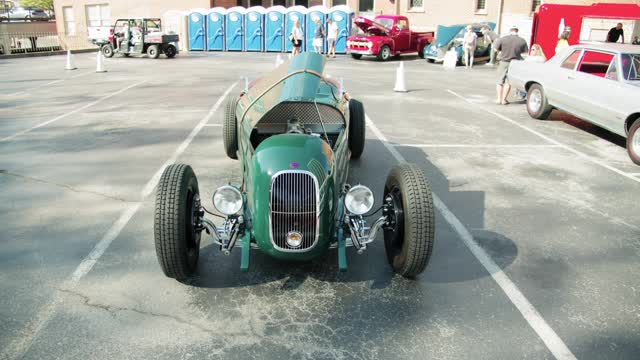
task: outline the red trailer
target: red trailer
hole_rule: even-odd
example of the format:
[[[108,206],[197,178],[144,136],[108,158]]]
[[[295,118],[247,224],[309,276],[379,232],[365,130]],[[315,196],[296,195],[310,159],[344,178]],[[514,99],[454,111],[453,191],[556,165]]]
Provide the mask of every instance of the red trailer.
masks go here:
[[[555,48],[558,42],[560,35],[565,28],[570,27],[571,31],[570,36],[568,40],[570,45],[577,44],[584,40],[583,25],[587,19],[607,19],[617,21],[635,21],[640,20],[640,5],[633,4],[598,3],[590,5],[583,5],[542,4],[534,15],[531,42],[531,44],[539,44],[548,58],[552,57],[555,53]],[[631,43],[633,34],[625,32],[625,43]],[[581,40],[581,33],[583,37]]]

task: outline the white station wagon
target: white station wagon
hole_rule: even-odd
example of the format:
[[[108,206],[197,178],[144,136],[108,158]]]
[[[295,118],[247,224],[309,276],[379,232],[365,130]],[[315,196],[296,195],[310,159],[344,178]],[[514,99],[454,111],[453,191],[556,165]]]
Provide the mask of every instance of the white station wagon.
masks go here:
[[[571,45],[545,63],[538,63],[522,61],[512,61],[508,72],[509,81],[514,88],[527,93],[527,110],[530,116],[537,119],[546,119],[554,107],[627,138],[627,151],[632,161],[640,165],[640,46],[636,45],[610,44]]]

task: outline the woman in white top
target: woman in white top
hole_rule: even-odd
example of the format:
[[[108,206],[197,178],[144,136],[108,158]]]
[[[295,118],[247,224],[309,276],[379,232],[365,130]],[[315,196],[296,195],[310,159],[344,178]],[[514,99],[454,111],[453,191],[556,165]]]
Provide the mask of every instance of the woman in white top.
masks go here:
[[[304,34],[303,33],[300,27],[300,25],[299,20],[295,20],[293,26],[291,34],[291,40],[293,44],[293,50],[292,55],[294,56],[300,53],[301,51],[302,43]]]
[[[474,58],[474,54],[477,44],[477,35],[474,30],[472,25],[468,25],[466,29],[468,29],[464,35],[463,42],[463,46],[465,59],[466,68],[470,68],[473,66]]]

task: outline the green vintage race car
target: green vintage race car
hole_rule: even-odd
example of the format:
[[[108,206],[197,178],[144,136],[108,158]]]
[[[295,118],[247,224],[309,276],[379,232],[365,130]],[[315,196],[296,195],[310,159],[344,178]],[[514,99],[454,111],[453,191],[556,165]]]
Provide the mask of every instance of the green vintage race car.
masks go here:
[[[354,247],[360,255],[383,229],[387,258],[394,271],[406,277],[413,277],[425,269],[433,248],[435,223],[433,202],[430,186],[422,170],[415,165],[404,164],[394,167],[388,176],[379,209],[372,211],[374,196],[370,189],[361,184],[351,185],[347,182],[350,159],[360,157],[365,147],[365,113],[362,103],[349,97],[340,84],[323,76],[324,58],[318,54],[302,53],[277,68],[269,75],[249,86],[238,96],[231,97],[227,103],[223,127],[224,147],[228,157],[239,160],[242,177],[242,184],[223,186],[215,190],[212,201],[215,208],[225,219],[218,225],[206,218],[195,174],[190,166],[182,164],[169,165],[165,170],[157,188],[154,229],[157,257],[166,276],[181,279],[191,276],[197,267],[201,237],[206,232],[225,255],[235,248],[241,248],[241,270],[248,270],[251,250],[256,248],[278,259],[307,261],[325,255],[330,248],[337,248],[339,270],[347,270],[346,247]],[[374,215],[379,216],[369,228],[365,219]]]

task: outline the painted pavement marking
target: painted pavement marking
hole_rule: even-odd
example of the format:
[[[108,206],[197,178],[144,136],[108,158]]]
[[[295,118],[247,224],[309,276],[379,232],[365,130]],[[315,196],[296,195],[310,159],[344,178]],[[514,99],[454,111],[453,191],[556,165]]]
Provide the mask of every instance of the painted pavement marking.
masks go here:
[[[430,148],[557,148],[561,146],[552,144],[520,144],[516,145],[504,144],[477,144],[479,145],[471,144],[391,144],[392,146],[399,147],[407,147]]]

